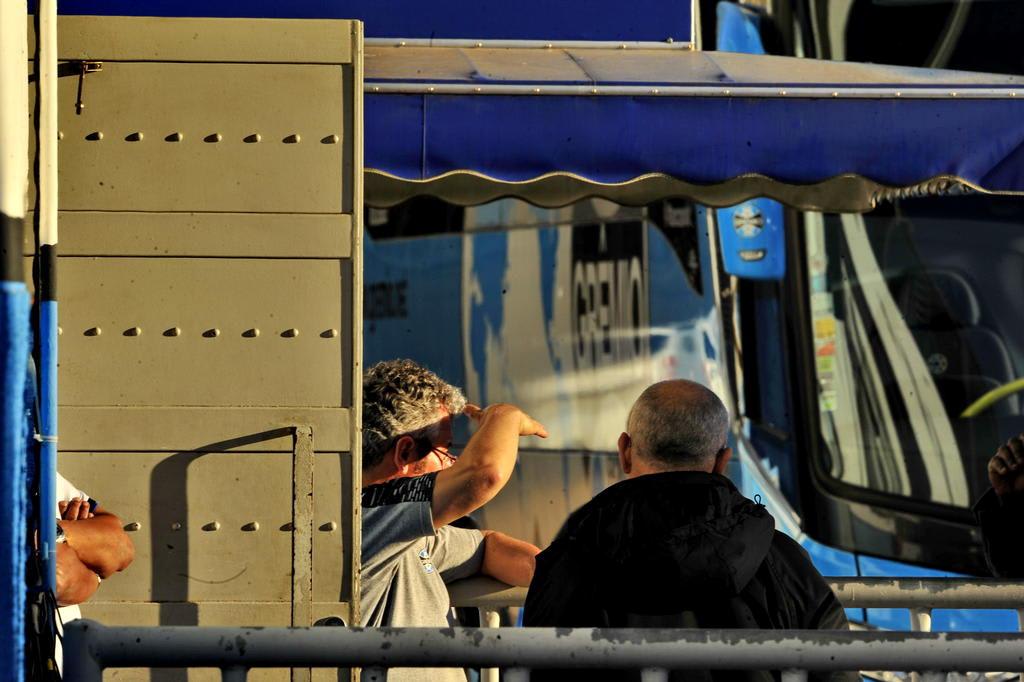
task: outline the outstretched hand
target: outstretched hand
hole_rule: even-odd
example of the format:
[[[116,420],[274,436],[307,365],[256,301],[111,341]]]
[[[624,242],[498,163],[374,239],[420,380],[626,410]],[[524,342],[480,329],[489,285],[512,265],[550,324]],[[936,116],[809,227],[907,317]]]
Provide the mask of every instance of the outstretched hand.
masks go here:
[[[1006,444],[1001,446],[989,462],[988,467],[989,479],[995,492],[1001,496],[1016,492],[1024,492],[1024,433],[1008,440]]]
[[[548,438],[548,433],[544,425],[534,419],[514,405],[503,403],[495,403],[483,409],[476,405],[467,403],[462,413],[478,424],[490,415],[500,412],[509,412],[514,411],[518,414],[520,422],[519,427],[520,436],[527,436],[534,435],[544,438]]]

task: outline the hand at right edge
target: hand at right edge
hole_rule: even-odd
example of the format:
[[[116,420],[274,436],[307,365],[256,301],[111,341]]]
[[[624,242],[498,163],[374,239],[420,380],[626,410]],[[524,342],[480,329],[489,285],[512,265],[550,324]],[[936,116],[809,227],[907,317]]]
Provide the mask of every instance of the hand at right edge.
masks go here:
[[[988,475],[993,488],[997,494],[1001,496],[1017,492],[1024,492],[1024,433],[1008,440],[1006,444],[1000,447],[988,464]]]

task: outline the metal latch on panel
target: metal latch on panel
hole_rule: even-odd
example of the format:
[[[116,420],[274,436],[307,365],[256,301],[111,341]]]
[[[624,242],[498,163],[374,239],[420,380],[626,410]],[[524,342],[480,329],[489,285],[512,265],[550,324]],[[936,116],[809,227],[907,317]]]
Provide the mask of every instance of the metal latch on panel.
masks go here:
[[[76,102],[76,114],[80,115],[85,106],[83,95],[85,76],[88,74],[102,71],[103,63],[99,61],[76,61],[71,63],[77,72],[79,77]]]

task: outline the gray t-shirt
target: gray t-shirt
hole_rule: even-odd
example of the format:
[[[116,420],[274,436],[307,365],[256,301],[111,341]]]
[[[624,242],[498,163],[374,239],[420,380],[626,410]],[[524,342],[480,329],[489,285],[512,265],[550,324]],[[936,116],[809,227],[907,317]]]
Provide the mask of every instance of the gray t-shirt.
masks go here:
[[[362,497],[362,515],[363,519],[361,626],[428,627],[449,627],[450,602],[445,583],[477,574],[482,566],[484,535],[478,531],[445,526],[435,531],[431,511],[431,503],[436,473],[420,477],[397,479],[365,488]],[[466,682],[462,669],[418,669],[406,668],[389,671],[389,682]]]

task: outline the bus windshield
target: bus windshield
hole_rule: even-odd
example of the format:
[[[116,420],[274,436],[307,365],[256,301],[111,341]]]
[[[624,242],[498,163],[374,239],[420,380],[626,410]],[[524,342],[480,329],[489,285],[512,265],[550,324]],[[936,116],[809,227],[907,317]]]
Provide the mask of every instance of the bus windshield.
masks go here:
[[[806,268],[822,443],[822,470],[843,483],[922,502],[966,508],[988,487],[986,464],[1001,443],[1024,430],[1024,392],[1010,394],[970,417],[964,414],[980,397],[1024,375],[1024,230],[1024,199],[981,196],[959,196],[904,200],[863,215],[808,215],[805,222]]]

